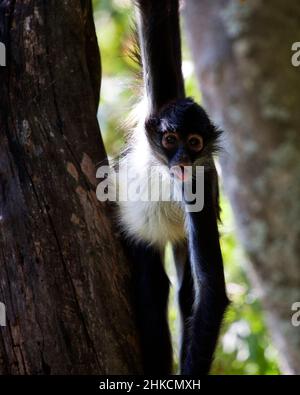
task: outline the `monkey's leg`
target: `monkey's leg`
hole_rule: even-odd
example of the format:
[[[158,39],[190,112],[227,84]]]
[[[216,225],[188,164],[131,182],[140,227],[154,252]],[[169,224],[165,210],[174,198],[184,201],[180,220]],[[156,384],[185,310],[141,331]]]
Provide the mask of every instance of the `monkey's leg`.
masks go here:
[[[191,212],[187,213],[188,221],[188,229],[189,247],[192,269],[196,291],[194,311],[191,326],[191,338],[189,343],[189,347],[182,374],[208,374],[212,361],[224,313],[228,304],[225,285],[222,259],[219,241],[219,237],[217,225],[217,218],[212,186],[211,177],[206,174],[205,187],[205,199],[203,211],[197,212]]]
[[[167,316],[168,299],[169,289],[169,280],[164,270],[160,252],[152,247],[140,244],[134,246],[132,251],[134,267],[134,294],[137,317],[137,322],[140,334],[145,374],[156,374],[164,375],[172,373],[172,348]]]
[[[180,311],[181,325],[180,353],[180,366],[182,370],[186,358],[189,338],[190,326],[193,308],[194,300],[195,295],[194,290],[193,278],[191,272],[190,262],[188,254],[187,244],[186,243],[182,245],[178,245],[173,247],[174,257],[178,280],[179,289],[178,292],[178,302]]]

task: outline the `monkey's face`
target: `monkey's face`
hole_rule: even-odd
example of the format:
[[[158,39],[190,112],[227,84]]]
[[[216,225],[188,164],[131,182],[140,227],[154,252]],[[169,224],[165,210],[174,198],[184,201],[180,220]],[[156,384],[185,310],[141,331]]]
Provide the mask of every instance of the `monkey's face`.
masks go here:
[[[184,167],[187,166],[205,165],[210,160],[213,153],[216,149],[216,142],[220,133],[211,123],[205,111],[197,104],[193,100],[188,98],[174,102],[165,107],[158,115],[149,119],[146,123],[146,132],[155,157],[163,164],[168,166],[172,175],[185,182],[185,176]]]
[[[189,133],[183,134],[179,132],[175,131],[166,131],[162,132],[161,139],[161,146],[164,152],[164,156],[168,161],[168,165],[170,169],[172,175],[173,175],[182,181],[186,181],[186,172],[184,172],[185,167],[194,165],[199,157],[204,145],[203,138],[200,134],[194,133]]]

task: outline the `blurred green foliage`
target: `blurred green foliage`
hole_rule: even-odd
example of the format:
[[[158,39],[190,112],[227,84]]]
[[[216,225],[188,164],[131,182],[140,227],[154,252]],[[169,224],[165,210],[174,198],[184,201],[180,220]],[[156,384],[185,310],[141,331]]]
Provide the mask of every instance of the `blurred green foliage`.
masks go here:
[[[217,374],[280,374],[277,359],[277,354],[272,344],[264,322],[264,315],[257,297],[255,290],[251,288],[244,269],[246,261],[236,237],[232,213],[226,197],[222,193],[221,200],[222,213],[221,242],[225,265],[226,279],[228,290],[232,303],[226,315],[212,373]],[[101,99],[99,111],[99,120],[107,151],[110,156],[117,155],[123,143],[123,135],[122,124],[133,104],[137,99],[138,92],[135,88],[135,75],[133,63],[126,53],[132,42],[133,11],[130,0],[94,0],[94,12],[97,35],[100,47],[102,60],[102,80]],[[178,359],[177,340],[179,331],[176,301],[176,282],[174,270],[172,263],[170,248],[166,252],[168,264],[168,270],[171,280],[174,285],[170,298],[170,310],[169,315],[174,343],[176,366],[178,366]],[[183,36],[183,70],[185,78],[187,94],[200,102],[201,99],[193,71],[193,64],[190,59],[188,50]]]

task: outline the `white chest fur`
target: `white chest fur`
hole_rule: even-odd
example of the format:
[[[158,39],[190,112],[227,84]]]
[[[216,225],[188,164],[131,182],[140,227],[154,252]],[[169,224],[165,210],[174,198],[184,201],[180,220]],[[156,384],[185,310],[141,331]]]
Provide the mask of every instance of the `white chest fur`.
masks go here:
[[[134,148],[126,156],[122,161],[121,165],[126,168],[127,174],[138,174],[139,186],[139,192],[133,201],[129,198],[119,201],[120,221],[121,226],[129,236],[136,240],[142,240],[160,247],[165,246],[167,242],[178,243],[184,241],[185,237],[185,214],[181,202],[177,201],[175,197],[176,193],[176,185],[174,195],[174,183],[170,176],[168,168],[160,164],[154,159],[147,141],[141,136],[142,142],[139,138],[135,141]],[[129,179],[120,170],[118,180],[118,185],[124,187],[123,183]],[[146,188],[148,193],[148,199],[144,199]],[[170,194],[170,185],[173,192]],[[157,182],[159,177],[160,182]]]
[[[127,202],[120,202],[120,221],[122,226],[130,236],[137,240],[144,240],[150,244],[154,244],[159,246],[163,246],[169,241],[173,243],[177,243],[183,241],[185,237],[184,222],[184,212],[177,202]]]

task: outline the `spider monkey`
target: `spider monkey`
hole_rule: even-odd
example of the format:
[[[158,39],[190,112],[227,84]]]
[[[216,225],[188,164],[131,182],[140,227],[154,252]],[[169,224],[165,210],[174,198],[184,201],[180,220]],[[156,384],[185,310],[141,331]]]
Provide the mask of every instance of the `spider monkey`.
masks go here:
[[[225,285],[217,222],[219,215],[217,172],[214,165],[213,156],[220,133],[210,120],[204,109],[190,98],[186,98],[181,67],[181,45],[178,0],[134,0],[136,5],[139,48],[143,74],[143,109],[139,108],[137,112],[137,121],[121,160],[134,172],[139,171],[146,184],[149,180],[148,171],[152,166],[159,166],[159,172],[174,183],[185,181],[183,167],[191,164],[193,168],[200,164],[204,166],[204,208],[197,212],[188,212],[185,208],[186,202],[171,201],[167,202],[159,201],[136,202],[126,201],[119,202],[119,223],[126,237],[127,252],[134,265],[134,298],[136,306],[137,323],[140,334],[144,368],[145,374],[170,374],[172,370],[172,349],[167,318],[167,308],[169,288],[169,280],[163,267],[163,255],[166,244],[171,241],[178,276],[179,288],[178,297],[181,316],[182,330],[180,353],[180,374],[198,375],[209,373],[222,319],[228,303]]]

